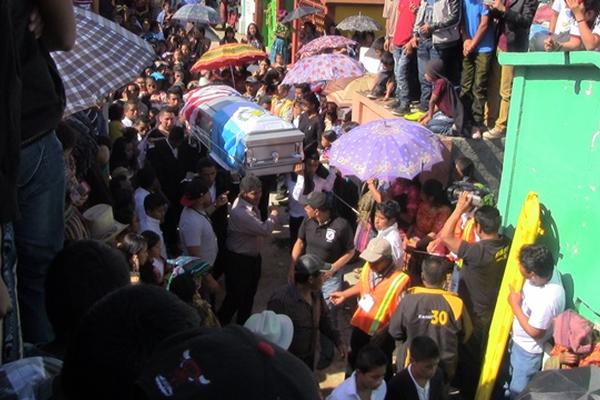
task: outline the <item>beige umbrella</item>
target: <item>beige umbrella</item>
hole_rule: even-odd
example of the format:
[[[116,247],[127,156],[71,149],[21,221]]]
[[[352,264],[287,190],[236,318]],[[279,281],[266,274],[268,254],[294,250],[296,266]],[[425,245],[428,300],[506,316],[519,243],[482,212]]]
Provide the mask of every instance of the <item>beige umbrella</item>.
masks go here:
[[[356,92],[369,91],[371,90],[376,78],[376,74],[368,74],[361,77],[355,78],[345,78],[329,82],[326,86],[323,91],[329,101],[333,101],[340,107],[350,107],[352,104],[352,95]]]

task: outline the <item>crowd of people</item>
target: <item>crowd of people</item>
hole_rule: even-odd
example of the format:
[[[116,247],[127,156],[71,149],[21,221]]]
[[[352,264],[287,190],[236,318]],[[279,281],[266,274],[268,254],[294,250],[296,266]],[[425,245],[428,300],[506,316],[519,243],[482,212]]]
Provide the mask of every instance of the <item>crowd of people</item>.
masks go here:
[[[539,5],[538,0],[511,1],[507,2],[502,0],[476,1],[445,0],[436,2],[404,0],[386,0],[384,14],[387,20],[385,41],[380,48],[394,56],[395,100],[387,106],[398,116],[417,111],[424,113],[420,120],[437,133],[477,138],[496,139],[505,136],[512,88],[513,66],[499,65],[498,58],[504,52],[596,50],[600,49],[600,2],[593,0],[584,2],[565,0],[552,1],[552,15],[548,26],[539,28],[530,42],[530,30]],[[427,64],[434,59],[440,60],[435,70]],[[418,103],[411,107],[412,98],[418,98]]]
[[[15,1],[0,10],[7,46],[3,66],[7,102],[2,103],[0,159],[2,164],[0,313],[3,317],[1,370],[20,375],[25,387],[11,386],[20,398],[55,399],[255,398],[317,399],[322,397],[312,372],[329,367],[336,352],[347,361],[346,380],[330,394],[330,399],[417,399],[474,398],[495,303],[508,302],[515,315],[505,369],[495,391],[495,398],[516,397],[542,365],[542,356],[549,342],[552,320],[565,310],[565,292],[550,249],[535,243],[519,250],[519,263],[526,282],[522,291],[512,290],[508,299],[497,298],[511,243],[500,232],[502,221],[490,190],[476,180],[475,164],[465,157],[454,160],[453,180],[468,188],[454,199],[438,179],[353,180],[329,164],[330,145],[358,125],[321,91],[322,85],[282,85],[290,62],[289,28],[279,22],[269,57],[250,67],[191,73],[189,68],[213,46],[203,26],[181,25],[171,18],[179,5],[149,1],[76,1],[74,5],[98,11],[153,44],[157,57],[152,66],[97,105],[63,118],[64,93],[49,51],[71,49],[76,38],[71,0],[52,2]],[[383,66],[371,97],[385,97],[398,115],[410,112],[411,87],[420,87],[420,123],[447,135],[463,113],[474,138],[504,135],[513,72],[503,65],[496,78],[489,74],[499,51],[527,51],[529,28],[538,3],[532,0],[481,2],[394,0],[386,3],[387,35],[377,40],[372,33],[354,35],[360,45],[375,48]],[[237,176],[215,163],[180,112],[188,92],[209,85],[228,85],[304,133],[304,159],[291,173],[278,176]],[[545,49],[598,48],[598,1],[556,0]],[[267,309],[253,315],[263,262],[261,254],[278,226],[290,227],[288,283],[268,294]],[[552,353],[558,365],[586,365],[599,362],[593,356],[599,349],[556,339]],[[483,133],[487,82],[495,79],[500,81],[501,108],[492,130]],[[242,42],[265,51],[265,42],[256,24],[250,24]],[[311,22],[304,22],[300,38],[303,45],[320,35]],[[224,28],[221,44],[237,42],[234,17]],[[334,50],[354,56],[360,53],[357,47]],[[343,276],[355,274],[356,282],[349,286]],[[354,310],[350,321],[344,320],[344,308]],[[346,338],[342,329],[350,324],[352,333]],[[562,42],[559,34],[569,31],[569,40]],[[475,203],[473,191],[485,194]],[[220,11],[229,16],[225,0]],[[270,205],[270,194],[280,205]]]

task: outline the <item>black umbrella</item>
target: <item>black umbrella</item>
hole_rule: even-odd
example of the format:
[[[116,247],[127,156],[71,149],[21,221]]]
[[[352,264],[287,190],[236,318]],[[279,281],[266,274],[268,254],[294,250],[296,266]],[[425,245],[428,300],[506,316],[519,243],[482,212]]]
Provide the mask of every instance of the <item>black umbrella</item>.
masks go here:
[[[516,400],[587,400],[600,399],[600,368],[591,366],[586,367],[570,369],[544,371],[538,374],[532,379],[527,387],[519,396]]]
[[[317,14],[321,12],[321,10],[317,8],[308,6],[302,6],[300,7],[295,9],[286,16],[281,22],[283,23],[287,23],[297,19],[299,19],[309,15]]]

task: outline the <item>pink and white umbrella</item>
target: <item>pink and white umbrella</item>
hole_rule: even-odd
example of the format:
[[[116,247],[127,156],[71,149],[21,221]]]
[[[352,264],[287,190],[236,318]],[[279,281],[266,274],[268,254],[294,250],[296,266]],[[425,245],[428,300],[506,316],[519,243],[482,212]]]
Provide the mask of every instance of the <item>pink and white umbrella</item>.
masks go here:
[[[353,46],[357,44],[357,42],[340,35],[332,35],[328,36],[322,36],[315,39],[311,41],[298,50],[298,55],[302,56],[305,55],[313,55],[318,54],[325,50],[332,49],[346,48],[348,46]]]
[[[350,77],[358,77],[364,75],[366,71],[363,65],[359,62],[347,56],[339,54],[322,54],[317,56],[306,57],[295,63],[292,68],[287,74],[282,83],[291,85],[296,84],[335,80]]]

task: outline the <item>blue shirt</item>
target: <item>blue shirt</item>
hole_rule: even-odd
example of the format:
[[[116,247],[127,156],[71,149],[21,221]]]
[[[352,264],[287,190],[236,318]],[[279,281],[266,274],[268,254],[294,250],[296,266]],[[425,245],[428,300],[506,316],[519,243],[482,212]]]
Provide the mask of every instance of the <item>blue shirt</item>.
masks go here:
[[[467,36],[472,39],[475,35],[481,21],[481,17],[488,16],[488,10],[483,4],[482,0],[466,0],[463,2],[464,6],[464,16]],[[494,48],[494,36],[495,27],[491,18],[490,18],[486,32],[484,36],[476,48],[476,52],[483,53],[491,52]]]

